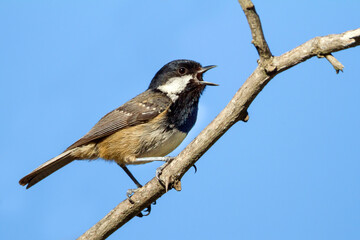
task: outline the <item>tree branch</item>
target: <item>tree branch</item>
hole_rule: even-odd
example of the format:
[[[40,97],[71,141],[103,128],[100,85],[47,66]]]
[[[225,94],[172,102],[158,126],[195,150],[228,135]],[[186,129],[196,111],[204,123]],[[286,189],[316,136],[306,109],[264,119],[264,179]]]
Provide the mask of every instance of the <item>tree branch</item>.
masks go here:
[[[250,0],[239,0],[239,1],[247,17],[253,36],[253,42],[259,53],[260,59],[266,60],[256,68],[243,85],[228,104],[212,122],[170,163],[164,169],[160,177],[163,182],[170,187],[175,186],[176,190],[181,190],[180,181],[182,177],[211,146],[232,126],[240,120],[247,121],[248,117],[247,109],[255,98],[271,79],[279,73],[288,69],[314,56],[326,56],[331,54],[331,53],[360,45],[360,28],[339,34],[334,34],[322,37],[316,37],[310,40],[296,48],[277,57],[272,57],[262,32],[260,21]],[[126,199],[117,206],[102,219],[78,239],[104,239],[138,214],[149,205],[166,193],[165,189],[156,178],[152,178],[145,186],[141,188],[132,196],[133,205]]]
[[[260,57],[261,62],[262,60],[271,58],[272,54],[266,41],[264,36],[260,19],[255,9],[255,7],[251,0],[238,0],[244,12],[251,30],[252,36],[252,42],[256,48]]]
[[[294,49],[287,52],[278,57],[274,57],[272,64],[276,69],[277,72],[281,72],[302,62],[312,57],[317,56],[325,56],[335,52],[360,45],[360,28],[352,30],[339,34],[333,34],[321,37],[316,37],[310,40],[299,46]]]

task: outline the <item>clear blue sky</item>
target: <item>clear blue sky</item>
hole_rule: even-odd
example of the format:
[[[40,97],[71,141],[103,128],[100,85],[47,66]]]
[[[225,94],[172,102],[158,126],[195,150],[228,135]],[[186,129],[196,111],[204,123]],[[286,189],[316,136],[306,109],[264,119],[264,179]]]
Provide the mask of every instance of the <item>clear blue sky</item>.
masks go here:
[[[1,119],[0,157],[2,171],[0,175],[0,239],[74,239],[82,234],[125,198],[126,190],[135,186],[117,165],[101,161],[72,163],[27,191],[17,181],[42,163],[58,154],[84,134],[105,114],[146,89],[155,72],[169,61],[180,58],[193,59],[205,65],[215,64],[219,67],[208,72],[204,78],[221,86],[208,88],[202,96],[197,124],[185,141],[172,155],[176,155],[182,149],[217,115],[255,68],[257,56],[245,17],[237,1],[114,1],[20,1],[0,0],[0,99]],[[198,172],[189,171],[182,180],[183,191],[179,192],[173,190],[158,200],[149,217],[133,219],[108,239],[294,239],[360,239],[360,108],[360,47],[333,54],[345,65],[344,73],[337,74],[326,60],[314,58],[279,75],[269,83],[249,108],[250,122],[237,124],[216,143],[197,163]],[[263,22],[264,31],[273,54],[279,55],[316,36],[338,33],[360,27],[360,2],[335,0],[275,1],[254,1]],[[152,178],[159,163],[129,167],[143,184]]]

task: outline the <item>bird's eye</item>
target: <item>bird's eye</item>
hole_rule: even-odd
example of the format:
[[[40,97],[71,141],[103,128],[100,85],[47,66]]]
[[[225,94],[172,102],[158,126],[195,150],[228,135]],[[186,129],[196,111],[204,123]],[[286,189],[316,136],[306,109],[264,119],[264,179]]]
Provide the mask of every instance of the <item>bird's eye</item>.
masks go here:
[[[178,72],[182,75],[184,75],[186,72],[186,68],[182,67],[183,68],[179,68]]]

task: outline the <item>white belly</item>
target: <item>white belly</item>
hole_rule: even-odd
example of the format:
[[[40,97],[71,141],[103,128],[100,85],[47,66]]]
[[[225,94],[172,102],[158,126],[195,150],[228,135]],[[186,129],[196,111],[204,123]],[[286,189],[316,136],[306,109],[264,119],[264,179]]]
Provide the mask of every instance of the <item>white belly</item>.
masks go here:
[[[146,152],[136,157],[158,157],[165,156],[170,153],[177,147],[178,147],[185,138],[188,135],[185,133],[174,129],[170,132],[164,133],[162,133],[158,131],[153,132],[151,138],[153,139],[153,143]]]

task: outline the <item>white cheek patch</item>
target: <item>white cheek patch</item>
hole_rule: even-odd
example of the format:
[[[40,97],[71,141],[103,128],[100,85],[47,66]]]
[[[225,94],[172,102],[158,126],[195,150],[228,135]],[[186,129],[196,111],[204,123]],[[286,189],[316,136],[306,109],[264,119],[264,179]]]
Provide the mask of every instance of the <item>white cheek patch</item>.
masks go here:
[[[168,80],[165,84],[158,87],[158,89],[168,95],[172,100],[174,103],[177,99],[179,94],[185,89],[187,85],[193,77],[192,75],[184,75],[186,76],[179,77],[175,77]]]

